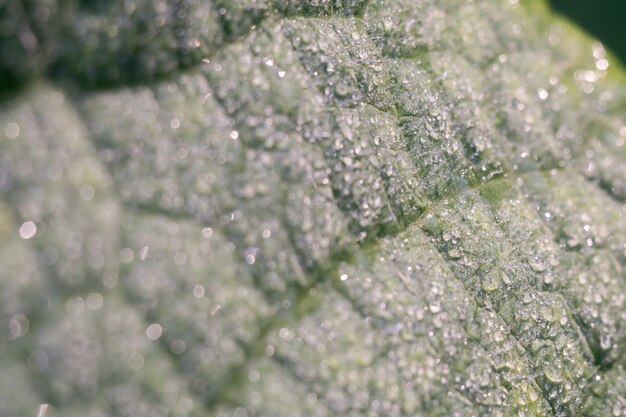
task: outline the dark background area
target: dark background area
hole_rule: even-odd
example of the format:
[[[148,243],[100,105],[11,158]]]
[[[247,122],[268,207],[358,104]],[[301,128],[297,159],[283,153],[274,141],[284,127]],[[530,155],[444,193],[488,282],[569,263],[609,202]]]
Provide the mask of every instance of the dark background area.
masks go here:
[[[626,65],[626,0],[549,0],[553,8],[558,12],[564,15],[582,27],[588,32],[597,38],[622,61]]]

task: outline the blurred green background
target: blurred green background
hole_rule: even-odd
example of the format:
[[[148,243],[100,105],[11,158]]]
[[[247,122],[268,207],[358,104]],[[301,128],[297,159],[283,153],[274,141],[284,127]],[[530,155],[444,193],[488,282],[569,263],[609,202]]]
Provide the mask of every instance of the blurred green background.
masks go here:
[[[552,7],[559,12],[575,22],[591,34],[601,40],[605,46],[618,56],[622,63],[626,63],[626,0],[550,0]]]

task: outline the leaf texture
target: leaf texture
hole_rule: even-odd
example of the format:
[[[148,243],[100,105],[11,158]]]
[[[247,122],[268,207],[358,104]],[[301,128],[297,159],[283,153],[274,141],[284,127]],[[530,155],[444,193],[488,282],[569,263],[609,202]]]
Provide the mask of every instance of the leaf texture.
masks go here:
[[[414,0],[275,0],[43,1],[9,0],[0,6],[0,75],[4,98],[0,110],[0,370],[0,416],[34,416],[39,403],[50,403],[49,416],[533,416],[626,416],[626,119],[626,91],[623,72],[605,50],[536,3]]]

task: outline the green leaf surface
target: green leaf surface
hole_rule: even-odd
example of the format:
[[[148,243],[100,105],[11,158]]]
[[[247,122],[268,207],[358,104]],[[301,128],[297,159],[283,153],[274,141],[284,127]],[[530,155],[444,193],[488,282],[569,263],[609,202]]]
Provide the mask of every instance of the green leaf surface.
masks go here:
[[[7,1],[0,8],[0,392],[0,416],[35,416],[40,404],[50,404],[47,417],[437,416],[626,416],[626,75],[600,44],[550,13],[541,2],[398,0],[312,0]]]

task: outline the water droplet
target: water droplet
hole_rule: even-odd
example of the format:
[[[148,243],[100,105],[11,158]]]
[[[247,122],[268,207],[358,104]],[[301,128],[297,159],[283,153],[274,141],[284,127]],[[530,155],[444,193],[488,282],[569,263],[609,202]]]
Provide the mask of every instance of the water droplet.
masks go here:
[[[180,354],[184,352],[186,347],[186,345],[184,341],[180,339],[176,339],[171,343],[170,348],[173,354]]]
[[[292,331],[287,328],[281,328],[278,333],[280,338],[284,340],[289,341],[293,340],[294,336],[295,336]]]
[[[563,378],[559,369],[555,367],[547,367],[545,371],[545,375],[548,380],[554,383],[559,383],[563,381]]]
[[[128,264],[132,262],[134,258],[134,253],[132,249],[128,248],[125,248],[120,251],[120,262]]]
[[[86,304],[88,309],[93,310],[98,310],[103,306],[103,302],[104,300],[101,294],[97,293],[93,293],[89,294],[86,299]]]
[[[9,320],[9,331],[11,334],[12,339],[25,335],[28,331],[29,327],[29,321],[26,316],[22,314],[18,314],[14,316]]]
[[[481,283],[481,287],[484,291],[488,292],[492,292],[496,290],[499,286],[502,280],[501,276],[503,273],[499,268],[494,268],[482,278]]]
[[[441,308],[439,304],[437,303],[433,303],[429,305],[429,311],[434,314],[436,314],[440,312],[441,310]]]
[[[601,71],[604,71],[608,69],[609,65],[609,64],[608,60],[604,59],[600,59],[596,61],[596,68]]]
[[[49,407],[49,404],[41,404],[39,407],[37,415],[37,417],[45,417],[46,414]]]
[[[603,333],[605,334],[601,334],[600,339],[600,345],[601,349],[605,350],[609,350],[612,346],[612,339],[611,335],[610,335]]]
[[[7,138],[12,140],[17,138],[19,136],[20,132],[20,127],[17,123],[13,122],[9,122],[6,126],[4,132]]]
[[[248,375],[248,379],[251,383],[255,383],[259,381],[260,379],[260,374],[259,372],[255,370],[251,370]]]
[[[540,313],[541,315],[546,321],[551,322],[555,319],[554,311],[551,305],[542,305],[540,308]]]
[[[205,294],[205,290],[204,286],[203,286],[199,284],[195,285],[193,289],[193,293],[194,297],[198,298],[202,298]]]
[[[536,259],[531,259],[530,264],[531,269],[536,272],[543,272],[546,270],[546,266],[544,262],[539,259],[534,258]]]
[[[158,324],[157,323],[153,323],[147,328],[146,333],[147,337],[151,340],[158,340],[161,336],[163,332],[163,328]]]
[[[79,192],[80,197],[85,201],[91,201],[95,196],[95,190],[93,186],[89,185],[84,185],[80,187]]]
[[[539,397],[539,394],[536,389],[530,388],[528,392],[528,397],[531,403],[532,401],[533,403],[537,401]]]
[[[214,316],[222,307],[222,305],[218,304],[212,308],[210,312],[211,316]]]
[[[128,364],[131,369],[137,370],[141,369],[144,365],[144,356],[138,353],[134,353],[129,357],[128,362]]]
[[[24,239],[30,239],[35,236],[35,235],[37,231],[37,227],[35,223],[31,221],[27,221],[23,223],[22,224],[19,230],[20,237]]]

